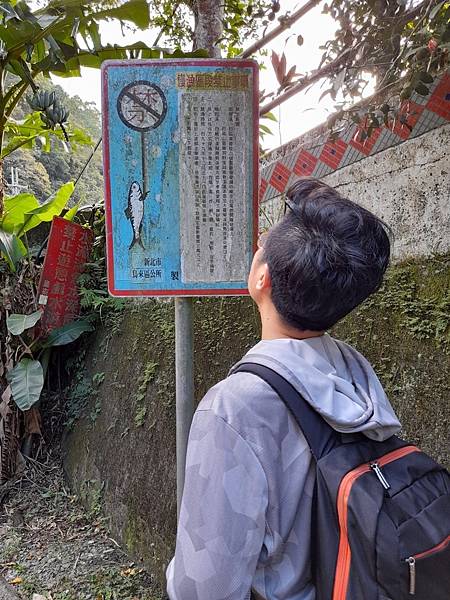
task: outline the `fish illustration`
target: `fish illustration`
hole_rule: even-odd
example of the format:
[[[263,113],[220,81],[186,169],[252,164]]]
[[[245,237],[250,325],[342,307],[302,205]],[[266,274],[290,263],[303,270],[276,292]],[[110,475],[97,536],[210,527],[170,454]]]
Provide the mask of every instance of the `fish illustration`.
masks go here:
[[[138,182],[134,181],[131,185],[129,190],[127,207],[124,212],[126,217],[131,223],[133,234],[133,239],[129,247],[129,249],[133,248],[137,243],[145,250],[141,237],[142,224],[144,213],[144,203],[145,197]]]

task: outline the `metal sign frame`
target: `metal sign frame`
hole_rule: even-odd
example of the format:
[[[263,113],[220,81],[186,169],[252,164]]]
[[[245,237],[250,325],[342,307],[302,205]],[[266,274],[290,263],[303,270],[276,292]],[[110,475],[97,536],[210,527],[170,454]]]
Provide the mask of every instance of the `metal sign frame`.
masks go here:
[[[253,98],[252,103],[252,163],[253,183],[251,224],[252,230],[252,251],[255,251],[258,231],[258,206],[259,136],[258,111],[259,106],[258,89],[258,66],[255,61],[247,60],[180,59],[144,60],[117,61],[113,60],[105,62],[102,67],[102,93],[103,145],[103,156],[105,180],[106,232],[108,271],[108,285],[110,294],[118,297],[157,296],[192,297],[197,296],[223,296],[248,295],[247,287],[238,288],[198,287],[174,289],[119,289],[115,288],[112,204],[110,142],[109,120],[109,111],[112,107],[108,87],[108,71],[112,68],[167,66],[187,68],[192,67],[212,67],[226,69],[227,67],[252,69]],[[168,111],[167,101],[163,92],[158,85],[145,79],[143,74],[142,79],[137,79],[124,87],[121,91],[117,100],[116,108],[120,120],[135,132],[141,132],[142,170],[144,182],[144,189],[137,192],[146,194],[145,183],[147,166],[143,158],[147,135],[163,121]],[[159,111],[152,111],[147,107],[155,122],[142,128],[128,122],[121,108],[120,100],[126,93],[133,97],[133,86],[149,86],[160,96]],[[157,114],[161,115],[158,121]]]

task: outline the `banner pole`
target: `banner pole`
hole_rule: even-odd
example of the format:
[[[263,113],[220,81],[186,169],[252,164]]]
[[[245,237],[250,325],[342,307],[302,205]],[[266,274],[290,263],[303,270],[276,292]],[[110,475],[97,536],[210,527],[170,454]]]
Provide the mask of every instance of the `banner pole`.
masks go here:
[[[176,377],[176,437],[177,491],[177,514],[179,518],[185,475],[186,452],[189,432],[194,410],[194,376],[193,353],[193,298],[175,298],[175,355]]]

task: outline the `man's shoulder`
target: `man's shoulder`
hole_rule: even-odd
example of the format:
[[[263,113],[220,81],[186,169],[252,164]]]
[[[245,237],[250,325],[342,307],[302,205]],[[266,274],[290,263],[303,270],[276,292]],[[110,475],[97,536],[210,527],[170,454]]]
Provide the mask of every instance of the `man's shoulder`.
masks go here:
[[[249,403],[253,403],[260,394],[265,394],[272,391],[268,384],[255,374],[244,372],[238,372],[230,375],[211,387],[198,406],[198,410],[215,410],[228,405],[232,406],[236,408],[243,404],[247,406]]]
[[[249,428],[264,426],[283,414],[286,410],[281,400],[268,384],[259,377],[251,373],[241,372],[232,374],[212,387],[204,397],[197,408],[197,412],[207,411],[224,420],[241,433]]]

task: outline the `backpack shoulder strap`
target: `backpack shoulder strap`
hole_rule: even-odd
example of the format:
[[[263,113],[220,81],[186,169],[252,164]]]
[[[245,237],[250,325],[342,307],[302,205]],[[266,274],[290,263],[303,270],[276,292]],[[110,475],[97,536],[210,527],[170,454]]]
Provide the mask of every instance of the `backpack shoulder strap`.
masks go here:
[[[272,387],[291,412],[304,435],[314,457],[317,460],[329,453],[335,447],[341,444],[340,436],[311,406],[294,387],[281,375],[269,367],[255,363],[242,363],[232,372],[247,372],[257,375]]]

